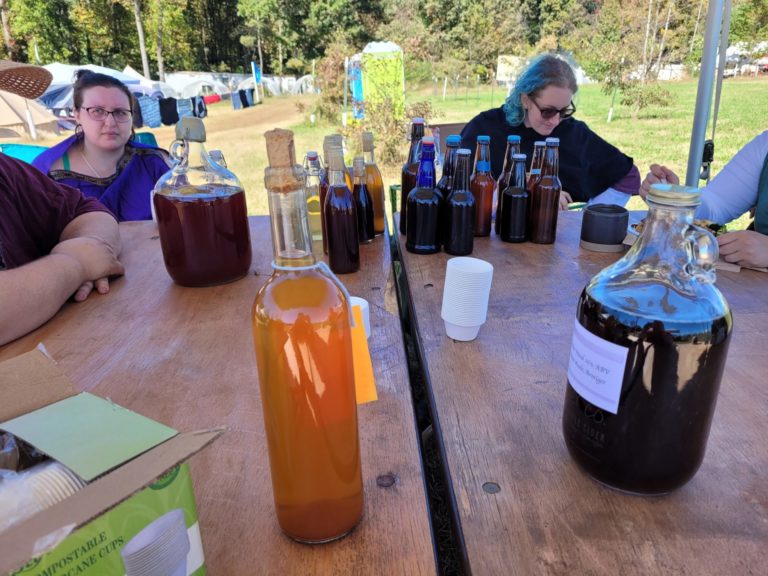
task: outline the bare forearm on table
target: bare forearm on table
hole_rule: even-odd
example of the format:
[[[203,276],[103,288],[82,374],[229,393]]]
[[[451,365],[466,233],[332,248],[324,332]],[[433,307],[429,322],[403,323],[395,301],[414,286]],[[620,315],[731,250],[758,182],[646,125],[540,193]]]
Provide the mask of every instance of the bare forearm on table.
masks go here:
[[[109,214],[105,212],[90,212],[79,216],[71,221],[64,229],[59,240],[63,241],[79,237],[98,237],[111,247],[115,255],[119,255],[121,250],[121,242],[118,225],[114,218]]]
[[[0,345],[9,342],[33,330],[51,318],[83,282],[82,266],[74,259],[66,255],[52,254],[18,268],[0,272]]]

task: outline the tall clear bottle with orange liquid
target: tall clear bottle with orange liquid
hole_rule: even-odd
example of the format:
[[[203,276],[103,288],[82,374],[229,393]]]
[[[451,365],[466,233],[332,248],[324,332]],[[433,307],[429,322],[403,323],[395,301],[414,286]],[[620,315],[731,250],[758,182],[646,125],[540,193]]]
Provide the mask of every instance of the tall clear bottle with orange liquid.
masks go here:
[[[258,292],[252,308],[252,323],[277,518],[282,530],[290,537],[301,542],[322,543],[342,537],[357,525],[363,514],[363,491],[353,368],[349,303],[345,290],[323,262],[317,263],[313,255],[307,217],[304,170],[296,164],[292,132],[278,129],[266,133],[269,165],[265,172],[265,181],[268,192],[275,260],[273,274]]]

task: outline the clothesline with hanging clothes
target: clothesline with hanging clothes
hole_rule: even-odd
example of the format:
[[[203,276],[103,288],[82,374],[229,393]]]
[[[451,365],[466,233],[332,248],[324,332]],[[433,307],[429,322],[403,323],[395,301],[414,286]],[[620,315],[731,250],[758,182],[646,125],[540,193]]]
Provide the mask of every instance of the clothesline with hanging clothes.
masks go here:
[[[255,89],[251,88],[246,89],[242,89],[232,92],[232,96],[231,98],[233,109],[242,109],[255,105],[254,96]]]
[[[207,115],[207,106],[202,96],[182,99],[177,99],[172,97],[159,99],[148,96],[137,96],[138,107],[134,114],[134,127],[139,128],[146,126],[150,128],[156,128],[165,125],[174,125],[183,117],[192,116],[203,118]]]

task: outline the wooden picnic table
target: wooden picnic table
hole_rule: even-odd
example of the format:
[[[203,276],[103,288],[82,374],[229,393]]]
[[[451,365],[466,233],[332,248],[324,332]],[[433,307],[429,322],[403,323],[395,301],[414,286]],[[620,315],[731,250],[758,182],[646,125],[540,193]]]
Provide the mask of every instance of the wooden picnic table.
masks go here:
[[[459,529],[458,548],[468,574],[566,575],[585,574],[766,574],[768,557],[768,390],[765,380],[768,315],[768,275],[756,271],[718,272],[717,284],[733,307],[734,331],[705,458],[696,476],[684,487],[666,496],[644,497],[625,494],[601,485],[583,473],[567,453],[560,427],[572,330],[579,294],[590,278],[620,255],[589,252],[579,247],[581,212],[560,212],[555,245],[507,244],[495,237],[475,239],[473,256],[490,262],[495,266],[487,321],[474,342],[448,340],[440,315],[447,254],[417,255],[406,252],[404,237],[398,235],[398,246],[410,293],[410,320],[424,370],[434,429],[441,452],[454,516]]]
[[[78,389],[90,391],[182,431],[226,425],[229,430],[210,447],[191,458],[190,466],[197,499],[207,571],[211,575],[290,574],[435,574],[435,561],[420,453],[394,287],[388,239],[381,237],[361,248],[361,272],[340,277],[351,293],[369,300],[372,329],[370,345],[379,400],[358,407],[365,499],[364,519],[352,534],[336,542],[315,546],[299,544],[282,535],[275,514],[250,320],[251,305],[259,288],[271,274],[272,246],[267,216],[250,219],[254,256],[250,274],[237,282],[210,288],[186,288],[173,284],[164,267],[156,226],[150,222],[121,223],[126,276],[113,282],[108,296],[92,295],[84,304],[68,303],[51,321],[27,336],[0,348],[0,361],[44,345]]]

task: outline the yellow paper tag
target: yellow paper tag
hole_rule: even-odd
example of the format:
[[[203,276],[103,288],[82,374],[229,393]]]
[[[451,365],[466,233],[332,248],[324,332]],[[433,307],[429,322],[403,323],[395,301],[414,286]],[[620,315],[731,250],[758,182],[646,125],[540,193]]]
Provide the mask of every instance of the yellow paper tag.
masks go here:
[[[351,331],[352,341],[354,374],[357,404],[362,404],[377,400],[377,394],[376,390],[372,364],[362,317],[362,311],[360,306],[356,305],[352,307],[355,325]]]

